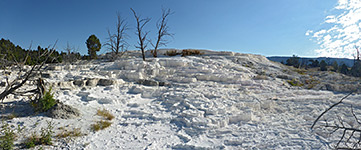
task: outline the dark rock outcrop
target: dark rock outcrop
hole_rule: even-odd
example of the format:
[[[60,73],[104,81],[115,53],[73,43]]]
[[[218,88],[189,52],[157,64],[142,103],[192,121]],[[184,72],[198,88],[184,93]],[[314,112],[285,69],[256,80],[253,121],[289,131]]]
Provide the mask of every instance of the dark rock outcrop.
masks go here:
[[[80,114],[79,110],[71,106],[64,104],[61,102],[57,102],[53,107],[46,112],[46,115],[49,117],[59,119],[69,119],[74,118],[80,116]]]

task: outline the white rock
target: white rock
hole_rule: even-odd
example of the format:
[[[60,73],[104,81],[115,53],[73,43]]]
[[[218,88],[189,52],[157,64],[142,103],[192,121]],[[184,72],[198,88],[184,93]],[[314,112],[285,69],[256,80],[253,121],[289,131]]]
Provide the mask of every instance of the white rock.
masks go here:
[[[127,80],[134,81],[138,81],[140,79],[144,79],[144,77],[143,73],[139,72],[124,72],[124,73],[120,75],[120,77],[125,79]]]
[[[159,64],[165,67],[183,67],[187,66],[188,63],[183,61],[181,61],[170,59],[163,59],[165,60],[161,60],[160,59]]]
[[[244,111],[244,112],[234,115],[230,116],[229,119],[229,124],[237,124],[243,122],[247,122],[252,120],[252,111]]]

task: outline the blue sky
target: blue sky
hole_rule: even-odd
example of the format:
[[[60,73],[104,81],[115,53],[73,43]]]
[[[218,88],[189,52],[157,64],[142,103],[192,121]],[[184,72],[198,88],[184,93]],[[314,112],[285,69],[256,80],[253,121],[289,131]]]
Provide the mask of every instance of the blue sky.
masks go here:
[[[328,53],[322,50],[327,45],[322,45],[327,35],[315,34],[324,30],[328,31],[336,22],[329,21],[331,16],[337,17],[344,12],[350,10],[337,8],[344,1],[350,3],[357,0],[231,0],[112,0],[99,1],[93,0],[20,0],[0,0],[0,19],[0,38],[8,39],[24,48],[28,47],[32,40],[34,49],[38,45],[46,47],[58,40],[57,49],[61,51],[66,47],[67,42],[78,49],[79,53],[86,54],[87,50],[85,43],[86,39],[92,34],[96,35],[102,43],[106,43],[107,29],[114,30],[117,10],[126,19],[130,28],[127,33],[129,37],[128,41],[130,45],[129,49],[134,50],[136,42],[135,29],[135,20],[129,8],[135,9],[143,17],[148,17],[152,18],[151,22],[144,29],[150,31],[150,38],[155,38],[156,28],[155,24],[161,15],[161,7],[169,8],[175,13],[169,17],[170,32],[176,34],[167,47],[182,49],[186,48],[220,50],[259,54],[268,56],[281,55],[322,56]],[[103,47],[101,52],[106,52],[107,48]]]

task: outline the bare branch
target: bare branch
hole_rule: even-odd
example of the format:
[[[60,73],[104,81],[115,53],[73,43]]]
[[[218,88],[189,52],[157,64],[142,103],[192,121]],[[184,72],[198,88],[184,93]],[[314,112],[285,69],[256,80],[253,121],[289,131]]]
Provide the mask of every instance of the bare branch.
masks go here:
[[[342,136],[336,145],[336,147],[339,147],[339,145],[344,137],[346,133],[347,130],[343,130],[343,132]]]
[[[162,8],[162,16],[160,20],[159,19],[156,25],[158,30],[157,37],[157,39],[155,45],[153,43],[152,45],[154,48],[153,56],[156,57],[157,57],[157,50],[159,47],[160,46],[166,46],[168,42],[165,38],[166,36],[173,37],[174,34],[170,33],[169,32],[169,28],[167,23],[168,23],[167,17],[172,14],[173,14],[170,9],[166,9]]]
[[[361,123],[355,114],[353,110],[352,104],[351,106],[351,112],[358,124],[361,124]]]
[[[320,118],[326,113],[334,107],[340,104],[340,102],[341,104],[343,100],[350,96],[353,92],[351,92],[345,96],[338,102],[334,104],[319,115],[312,125],[311,128],[312,130],[313,128]]]
[[[108,35],[108,40],[106,44],[109,48],[114,54],[113,57],[114,55],[113,59],[115,59],[120,56],[121,56],[126,52],[126,48],[128,44],[126,41],[127,37],[126,31],[129,29],[126,20],[121,17],[119,12],[117,12],[116,32],[115,34],[112,34],[109,29],[107,29]]]
[[[58,41],[56,41],[52,48],[48,51],[44,52],[41,56],[45,56],[46,57],[43,61],[36,65],[33,65],[30,70],[26,71],[22,76],[22,74],[18,74],[18,76],[12,81],[11,82],[7,81],[8,83],[8,84],[3,92],[0,93],[0,99],[3,104],[3,100],[10,94],[14,94],[16,90],[23,86],[34,74],[36,72],[40,71],[45,63],[50,59],[52,54],[55,50],[55,46],[57,42]],[[20,69],[19,71],[21,71]]]
[[[147,40],[147,36],[149,32],[144,32],[143,29],[143,27],[152,19],[148,18],[140,19],[140,16],[137,15],[134,9],[130,8],[131,10],[132,11],[137,23],[137,29],[136,34],[138,37],[138,46],[136,45],[135,47],[140,49],[142,52],[143,61],[145,61],[145,50],[148,44],[146,38]]]

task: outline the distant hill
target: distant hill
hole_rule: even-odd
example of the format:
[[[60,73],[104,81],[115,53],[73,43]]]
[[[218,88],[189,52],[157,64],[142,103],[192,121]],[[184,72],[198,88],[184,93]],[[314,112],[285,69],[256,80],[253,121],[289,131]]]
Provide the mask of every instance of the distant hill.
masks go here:
[[[339,65],[345,64],[349,67],[352,67],[354,63],[354,61],[353,59],[341,58],[332,58],[326,57],[310,58],[304,58],[300,57],[300,61],[301,63],[304,62],[310,63],[310,60],[318,60],[319,62],[323,60],[325,60],[327,64],[332,65],[332,64],[335,60]],[[266,58],[272,61],[278,62],[282,62],[286,63],[287,59],[291,58],[292,57],[282,56],[271,56]]]

